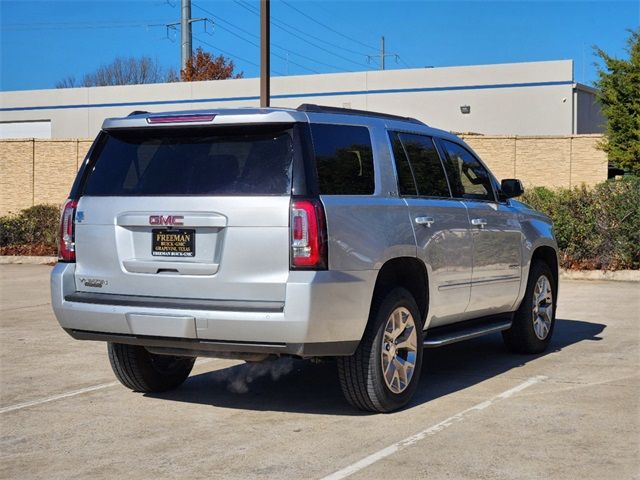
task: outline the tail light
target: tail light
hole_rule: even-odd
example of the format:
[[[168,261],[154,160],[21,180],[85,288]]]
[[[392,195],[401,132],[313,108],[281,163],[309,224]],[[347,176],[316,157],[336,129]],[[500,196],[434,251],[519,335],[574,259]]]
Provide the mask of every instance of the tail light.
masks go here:
[[[75,215],[78,202],[70,199],[66,201],[62,210],[60,225],[59,252],[59,261],[68,262],[75,262]]]
[[[324,209],[321,202],[317,199],[292,200],[290,225],[291,231],[291,269],[323,270],[327,268],[328,263],[327,259],[326,228]]]

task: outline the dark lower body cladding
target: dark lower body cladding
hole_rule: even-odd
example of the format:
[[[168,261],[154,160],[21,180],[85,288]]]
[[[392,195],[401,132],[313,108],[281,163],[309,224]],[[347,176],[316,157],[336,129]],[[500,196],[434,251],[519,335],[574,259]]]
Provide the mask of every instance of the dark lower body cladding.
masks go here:
[[[71,329],[65,329],[69,335],[78,340],[90,340],[143,346],[152,353],[178,356],[227,358],[251,360],[261,360],[271,356],[292,356],[302,358],[329,356],[345,356],[353,354],[358,345],[359,341],[351,341],[316,343],[274,343],[240,342],[213,340],[189,339],[95,332]]]

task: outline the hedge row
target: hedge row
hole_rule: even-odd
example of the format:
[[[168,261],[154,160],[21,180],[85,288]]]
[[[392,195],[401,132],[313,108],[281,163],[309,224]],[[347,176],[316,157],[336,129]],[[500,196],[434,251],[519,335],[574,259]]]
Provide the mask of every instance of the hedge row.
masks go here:
[[[581,269],[640,269],[640,178],[632,177],[621,180],[604,182],[591,189],[581,188],[551,190],[543,187],[535,188],[525,193],[521,200],[536,209],[546,213],[553,219],[558,243],[561,253],[561,264],[564,268]],[[21,211],[19,214],[0,217],[0,255],[55,255],[58,232],[59,207],[50,205],[38,205]]]
[[[23,210],[18,214],[0,217],[0,254],[5,255],[55,255],[57,251],[57,242],[60,213],[60,207],[52,205],[37,205]]]
[[[575,269],[602,269],[611,270],[640,268],[640,177],[626,177],[621,180],[612,180],[602,183],[591,189],[581,188],[551,190],[542,186],[526,192],[520,200],[534,208],[547,214],[553,219],[555,231],[561,255],[561,267]]]

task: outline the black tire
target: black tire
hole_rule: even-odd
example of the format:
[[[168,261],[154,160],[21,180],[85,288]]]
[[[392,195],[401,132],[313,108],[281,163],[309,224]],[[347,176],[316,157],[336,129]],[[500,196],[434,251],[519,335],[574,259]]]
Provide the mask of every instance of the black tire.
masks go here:
[[[134,391],[147,393],[171,390],[181,385],[187,378],[195,362],[195,358],[152,354],[142,346],[112,343],[108,343],[108,352],[111,365],[117,379],[126,387]]]
[[[548,265],[541,261],[534,261],[531,266],[528,279],[527,288],[523,299],[519,309],[515,312],[511,328],[502,332],[503,337],[505,344],[509,350],[517,353],[530,354],[535,354],[540,353],[546,350],[550,342],[555,325],[556,299],[556,294],[557,290],[554,277]],[[551,306],[551,321],[546,337],[540,339],[536,332],[534,326],[534,311],[533,298],[537,283],[542,276],[546,277],[550,285],[552,295]]]
[[[423,346],[422,321],[418,307],[412,295],[406,290],[402,288],[397,288],[390,291],[386,295],[374,298],[369,321],[362,340],[353,356],[337,357],[338,370],[341,387],[344,395],[348,402],[355,407],[362,410],[376,412],[389,412],[402,408],[410,401],[418,385],[421,371]],[[392,313],[399,307],[403,307],[408,310],[413,318],[417,337],[416,342],[415,365],[412,376],[403,391],[397,393],[391,390],[384,378],[382,354],[384,333],[386,324]]]

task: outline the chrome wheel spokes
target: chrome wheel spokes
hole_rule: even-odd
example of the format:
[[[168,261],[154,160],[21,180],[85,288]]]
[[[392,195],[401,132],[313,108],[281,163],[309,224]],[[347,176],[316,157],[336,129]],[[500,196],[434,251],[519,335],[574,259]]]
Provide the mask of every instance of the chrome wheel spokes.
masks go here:
[[[541,275],[538,279],[534,288],[533,297],[532,313],[534,332],[539,340],[544,340],[549,335],[553,317],[553,294],[550,281],[545,275]]]
[[[403,307],[398,307],[390,315],[385,326],[381,350],[382,370],[386,385],[393,393],[400,393],[406,389],[412,378],[415,367],[417,352],[417,335],[415,321],[409,310]]]

